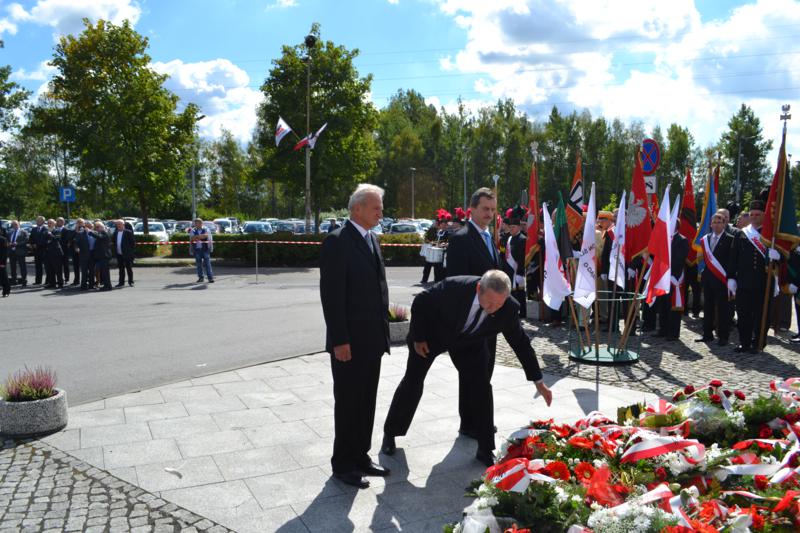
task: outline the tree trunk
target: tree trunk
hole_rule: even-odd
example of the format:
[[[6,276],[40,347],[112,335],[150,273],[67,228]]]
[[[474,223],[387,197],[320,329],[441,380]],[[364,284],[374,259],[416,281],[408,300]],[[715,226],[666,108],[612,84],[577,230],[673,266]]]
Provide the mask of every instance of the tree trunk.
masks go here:
[[[144,192],[140,187],[138,191],[140,209],[142,214],[142,218],[143,230],[144,235],[149,235],[149,225],[148,208]]]

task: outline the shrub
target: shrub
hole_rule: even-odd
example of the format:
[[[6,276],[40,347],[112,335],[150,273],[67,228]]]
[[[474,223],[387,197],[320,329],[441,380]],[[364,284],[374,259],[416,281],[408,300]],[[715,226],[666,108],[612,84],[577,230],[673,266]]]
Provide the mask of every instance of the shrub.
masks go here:
[[[170,245],[157,245],[145,244],[141,245],[137,243],[147,243],[158,242],[158,238],[153,235],[135,235],[134,237],[137,244],[135,248],[135,257],[143,257],[166,256],[171,254]]]
[[[20,370],[7,378],[6,382],[0,389],[0,395],[5,400],[11,402],[18,402],[31,401],[49,398],[55,395],[56,377],[55,372],[48,368],[37,367],[31,370],[26,367],[24,370]]]
[[[410,308],[406,306],[394,303],[390,303],[389,308],[389,317],[388,315],[389,322],[404,322],[409,320],[410,316]]]

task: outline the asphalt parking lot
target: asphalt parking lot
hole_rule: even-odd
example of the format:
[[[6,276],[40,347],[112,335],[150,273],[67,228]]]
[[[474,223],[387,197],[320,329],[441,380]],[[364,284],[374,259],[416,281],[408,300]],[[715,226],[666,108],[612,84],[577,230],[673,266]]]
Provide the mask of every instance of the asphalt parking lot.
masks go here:
[[[254,268],[215,267],[216,284],[197,283],[194,267],[135,267],[135,286],[106,292],[82,292],[73,287],[55,291],[29,286],[15,291],[0,303],[4,319],[0,325],[1,342],[0,379],[19,368],[46,365],[57,370],[60,385],[67,390],[72,405],[222,371],[303,354],[315,353],[324,349],[324,324],[318,293],[319,269],[260,269],[257,284]],[[421,267],[395,267],[387,269],[391,302],[409,304],[420,287],[414,285],[421,277]],[[116,271],[112,271],[112,282],[116,282]]]

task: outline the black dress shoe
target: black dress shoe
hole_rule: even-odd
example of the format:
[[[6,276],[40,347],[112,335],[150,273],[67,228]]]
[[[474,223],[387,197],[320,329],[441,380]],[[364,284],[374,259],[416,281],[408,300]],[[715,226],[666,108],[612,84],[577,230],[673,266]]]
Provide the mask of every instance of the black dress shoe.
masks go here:
[[[735,348],[735,352],[739,353],[743,353],[749,351],[750,349],[750,347],[748,346],[744,346],[740,344]]]
[[[199,283],[203,282],[204,280],[204,278],[200,277],[199,277],[197,281]]]
[[[383,466],[372,461],[370,461],[368,465],[365,465],[360,468],[361,473],[365,476],[371,476],[386,477],[390,475],[390,470]]]
[[[728,343],[728,341],[723,339],[719,339],[717,342],[718,346],[726,346]]]
[[[459,434],[460,435],[476,440],[478,439],[478,435],[476,431],[470,429],[466,429],[460,428],[458,432]]]
[[[381,448],[381,452],[386,455],[394,455],[396,451],[396,444],[394,436],[388,435],[389,434],[384,434]]]
[[[478,449],[476,453],[475,458],[482,464],[488,468],[494,465],[494,457],[492,451],[486,450]]]
[[[793,343],[800,343],[800,336],[795,336],[791,338],[790,337],[790,342]]]
[[[80,284],[80,282],[78,281],[73,281],[71,284],[71,286],[76,286]]]
[[[754,346],[748,350],[748,353],[753,354],[757,354],[761,351],[759,349]]]
[[[134,282],[131,281],[127,284],[131,287],[135,286],[134,285]]]
[[[662,332],[659,331],[654,334],[655,337],[666,337],[666,333]]]
[[[709,342],[713,341],[713,336],[703,336],[703,337],[695,339],[694,343],[695,342]]]
[[[117,284],[116,285],[117,288],[124,287],[124,282],[121,282]]]
[[[333,473],[334,477],[344,483],[361,489],[367,489],[370,485],[369,481],[364,479],[359,471],[350,471],[352,472],[340,473]]]

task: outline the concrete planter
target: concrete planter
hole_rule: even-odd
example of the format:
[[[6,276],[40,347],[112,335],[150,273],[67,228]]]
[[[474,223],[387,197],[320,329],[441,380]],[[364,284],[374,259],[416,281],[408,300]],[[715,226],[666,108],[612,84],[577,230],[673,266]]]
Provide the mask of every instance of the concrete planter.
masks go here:
[[[409,331],[410,321],[405,321],[401,322],[389,322],[390,343],[394,344],[405,343],[407,335]]]
[[[66,391],[56,388],[57,394],[47,399],[21,402],[8,402],[0,399],[0,434],[13,437],[34,436],[55,432],[65,428],[68,420],[67,401]]]

